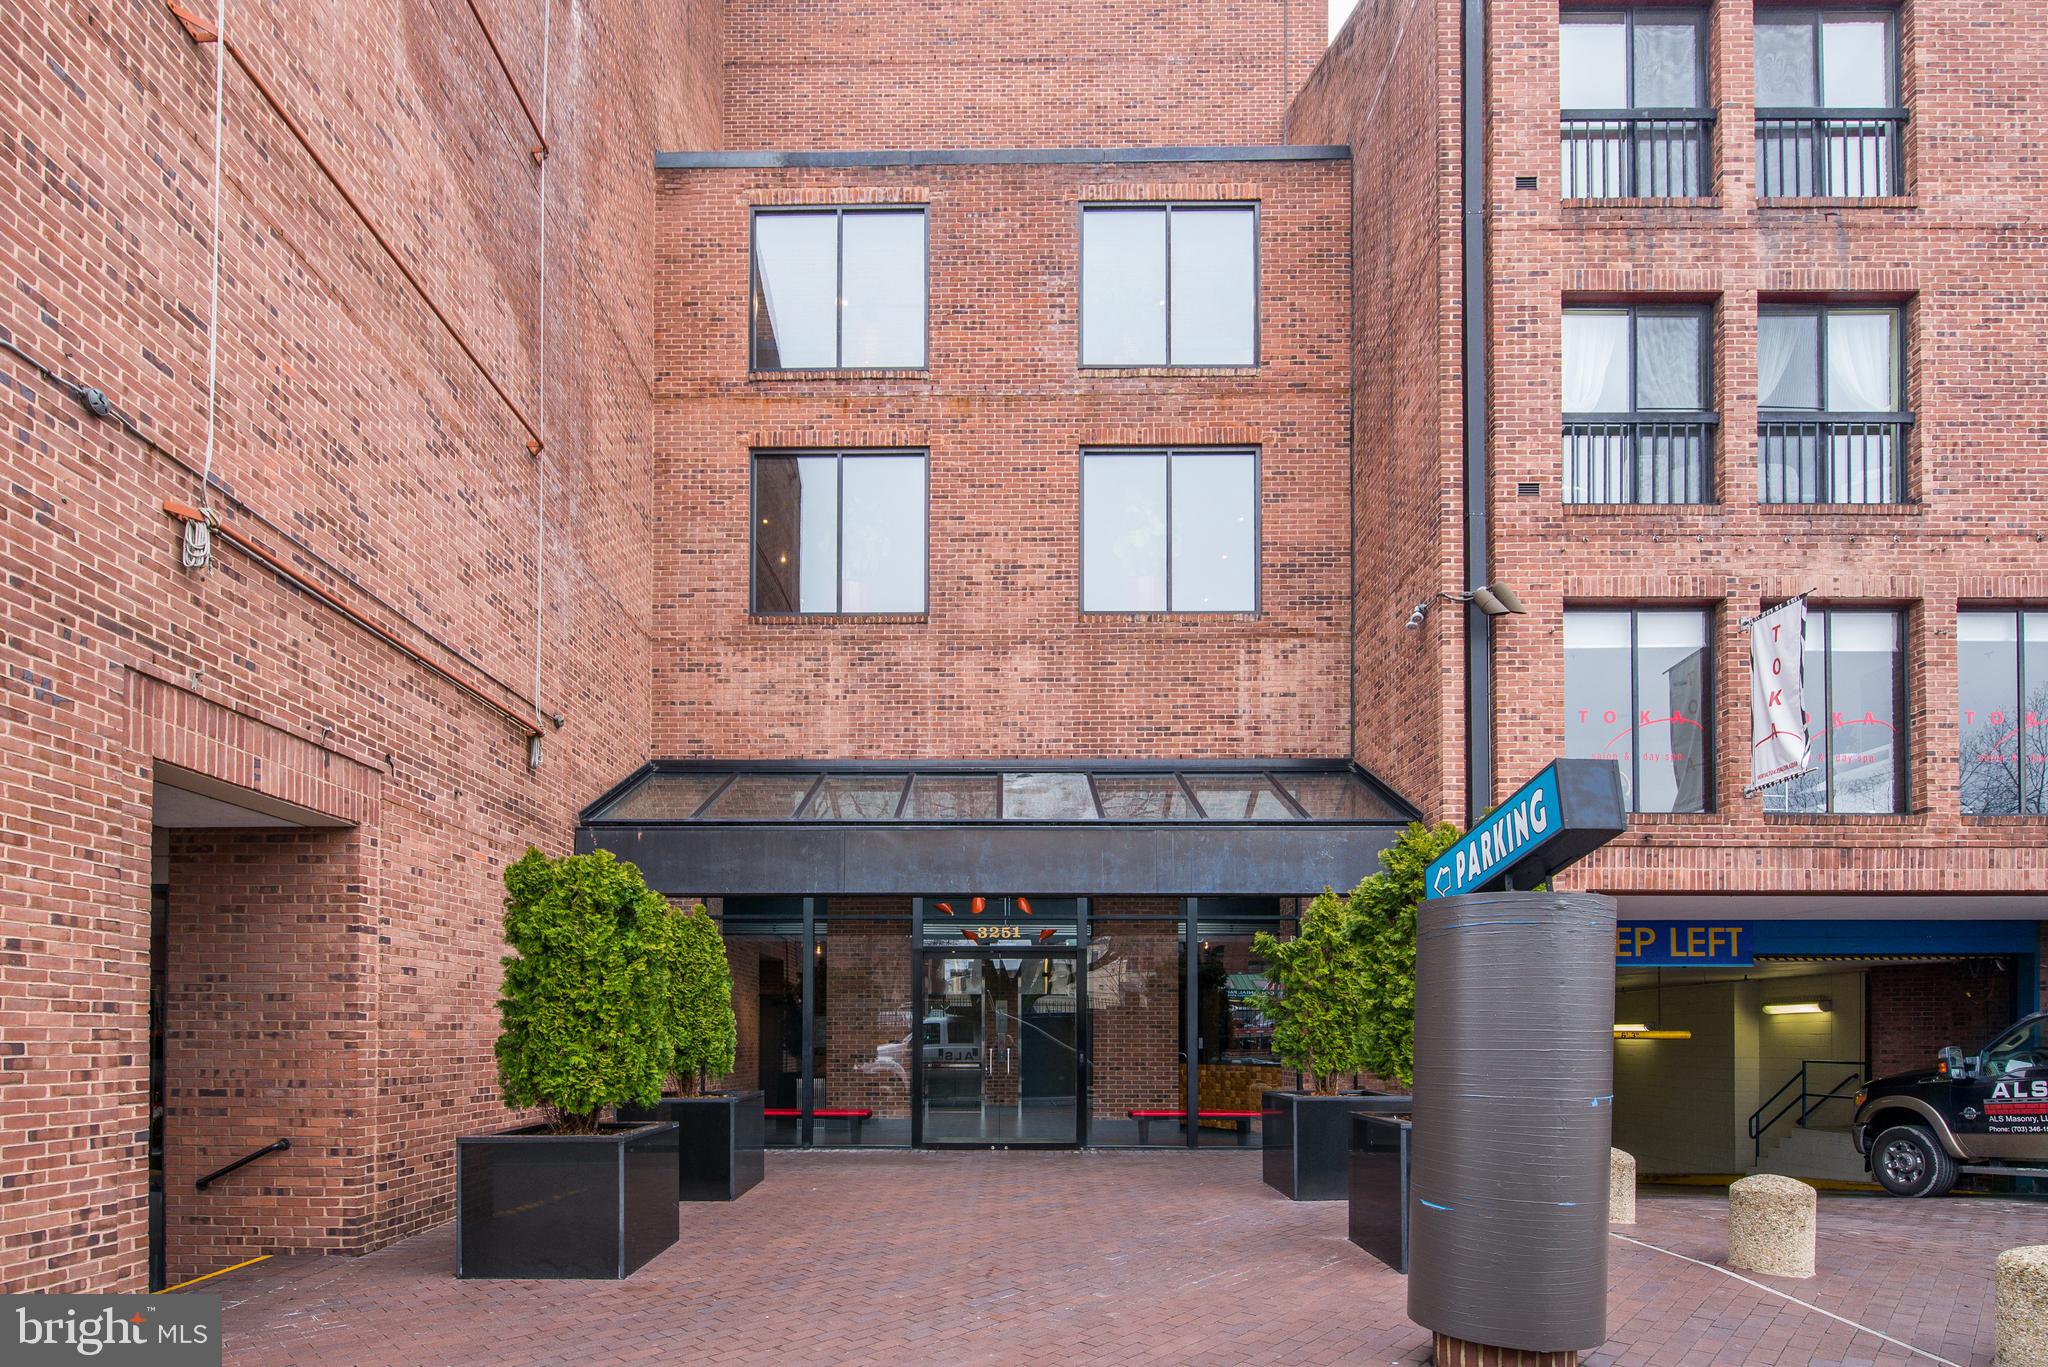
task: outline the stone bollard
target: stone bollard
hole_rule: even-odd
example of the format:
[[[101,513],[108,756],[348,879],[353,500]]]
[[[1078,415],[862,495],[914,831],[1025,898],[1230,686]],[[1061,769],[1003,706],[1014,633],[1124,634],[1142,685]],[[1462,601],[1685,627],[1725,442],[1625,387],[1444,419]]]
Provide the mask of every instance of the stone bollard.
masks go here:
[[[2048,1244],[2010,1249],[1998,1255],[1995,1265],[1995,1367],[2027,1367],[2048,1362]]]
[[[1817,1189],[1788,1177],[1761,1173],[1735,1182],[1729,1189],[1728,1250],[1727,1263],[1730,1267],[1786,1277],[1802,1278],[1814,1276],[1817,1217]]]
[[[1609,1223],[1636,1224],[1637,1164],[1634,1156],[1617,1148],[1610,1148]]]

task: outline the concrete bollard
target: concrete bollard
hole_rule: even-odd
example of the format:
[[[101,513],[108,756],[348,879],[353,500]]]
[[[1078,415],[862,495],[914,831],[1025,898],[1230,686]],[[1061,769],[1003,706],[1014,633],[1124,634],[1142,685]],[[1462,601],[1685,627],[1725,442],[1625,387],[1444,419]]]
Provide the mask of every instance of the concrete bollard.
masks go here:
[[[1995,1367],[2029,1367],[2048,1362],[2048,1244],[2010,1249],[1998,1255],[1995,1265]]]
[[[1733,1183],[1729,1190],[1728,1241],[1727,1266],[1778,1276],[1801,1278],[1814,1276],[1817,1221],[1817,1191],[1812,1186],[1784,1176],[1760,1173]]]
[[[1610,1148],[1609,1223],[1636,1224],[1637,1164],[1634,1156],[1617,1148]]]

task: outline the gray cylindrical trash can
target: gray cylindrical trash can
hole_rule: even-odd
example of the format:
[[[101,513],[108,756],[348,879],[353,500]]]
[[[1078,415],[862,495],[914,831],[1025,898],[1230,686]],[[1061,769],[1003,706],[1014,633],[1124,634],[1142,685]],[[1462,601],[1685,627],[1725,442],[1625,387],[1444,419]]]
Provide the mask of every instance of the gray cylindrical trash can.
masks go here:
[[[1419,912],[1409,1303],[1410,1318],[1427,1329],[1470,1343],[1544,1353],[1591,1349],[1606,1341],[1607,1203],[1611,1141],[1615,910],[1612,899],[1591,894],[1489,893],[1424,901]]]

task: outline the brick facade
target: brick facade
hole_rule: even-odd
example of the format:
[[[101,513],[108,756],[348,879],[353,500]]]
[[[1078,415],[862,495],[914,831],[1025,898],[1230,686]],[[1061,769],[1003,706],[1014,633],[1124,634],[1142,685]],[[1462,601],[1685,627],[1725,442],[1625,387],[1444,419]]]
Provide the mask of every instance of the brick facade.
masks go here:
[[[858,170],[664,170],[660,184],[656,480],[669,495],[654,504],[656,665],[654,751],[676,757],[1327,756],[1346,752],[1348,707],[1345,476],[1350,402],[1338,339],[1346,330],[1347,180],[1340,161],[1193,165],[909,167]],[[1082,371],[1077,367],[1078,210],[1084,201],[1254,201],[1260,206],[1261,366],[1243,371]],[[1083,447],[1170,444],[1255,446],[1261,455],[1261,611],[1217,617],[1080,613],[1079,454]],[[763,447],[912,447],[929,451],[929,612],[913,617],[780,619],[749,616],[749,452]],[[848,202],[929,206],[929,369],[878,374],[748,373],[749,206]]]
[[[1930,1066],[1940,1048],[1954,1045],[1972,1054],[2013,1020],[2014,975],[2010,966],[1987,959],[1954,963],[1875,966],[1867,972],[1869,1056],[1872,1077]]]
[[[540,359],[540,174],[523,105],[541,111],[542,6],[452,7],[393,0],[346,6],[232,4],[225,81],[215,509],[222,520],[404,647],[397,648],[222,541],[208,571],[184,572],[165,502],[198,503],[205,448],[214,46],[195,44],[161,0],[0,4],[1,217],[0,337],[35,359],[0,353],[8,452],[0,496],[0,932],[7,1105],[0,1107],[0,1287],[46,1291],[142,1290],[147,1272],[146,1103],[153,765],[166,763],[355,824],[346,833],[183,838],[172,862],[170,1272],[191,1276],[252,1247],[365,1249],[447,1217],[455,1134],[503,1124],[493,1064],[502,867],[531,844],[566,850],[578,806],[645,757],[650,644],[645,560],[653,149],[717,143],[717,6],[557,5],[547,42],[548,360]],[[520,728],[484,700],[530,716],[539,572],[542,706],[566,717],[530,775]],[[295,1144],[201,1194],[190,1178],[282,1133]],[[546,553],[535,563],[540,464],[527,449],[529,421],[546,432]],[[103,390],[119,419],[91,417],[68,385]]]

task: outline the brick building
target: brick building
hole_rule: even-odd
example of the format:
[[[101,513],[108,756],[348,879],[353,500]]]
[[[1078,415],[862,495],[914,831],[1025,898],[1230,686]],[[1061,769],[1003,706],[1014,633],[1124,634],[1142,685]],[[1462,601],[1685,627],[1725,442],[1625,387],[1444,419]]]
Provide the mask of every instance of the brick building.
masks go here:
[[[1327,53],[1319,6],[1198,0],[1155,11],[1060,0],[835,11],[778,0],[288,6],[252,0],[0,1],[5,413],[0,660],[0,1286],[50,1291],[160,1286],[265,1250],[365,1251],[451,1214],[453,1136],[503,1124],[493,1065],[502,866],[527,848],[613,847],[726,919],[746,1083],[766,1089],[784,1142],[1237,1143],[1237,1125],[1133,1112],[1244,1109],[1274,1065],[1248,945],[1321,885],[1354,880],[1410,814],[1463,818],[1557,752],[1614,754],[1653,813],[1578,876],[1642,921],[1744,924],[1770,952],[1740,971],[1621,985],[1692,1014],[1730,1117],[1804,1045],[1763,1039],[1750,997],[1829,993],[1827,1054],[1891,1062],[1985,1032],[2039,996],[2041,817],[2029,746],[1962,733],[2021,706],[2043,581],[2025,492],[2045,393],[2021,357],[2042,312],[2041,203],[2015,91],[2040,84],[2037,10],[1910,1],[1873,26],[1813,21],[1808,97],[1780,23],[1762,97],[1750,5],[1605,18],[1491,3],[1469,215],[1457,0],[1366,0]],[[1741,618],[1802,591],[1840,613],[1845,680],[1894,659],[1885,745],[1841,727],[1841,775],[1769,806],[1743,795]],[[1651,745],[1575,731],[1586,679],[1635,678],[1652,647],[1698,738]],[[1621,1125],[1670,1115],[1654,1046],[1624,1040]],[[1639,350],[1696,361],[1605,406],[1613,367]],[[1531,609],[1494,625],[1439,598],[1495,578]],[[1874,93],[1825,67],[1829,42],[1890,53]],[[1466,314],[1464,224],[1484,222],[1485,310]],[[291,1144],[202,1192],[196,1179],[281,1137]]]

